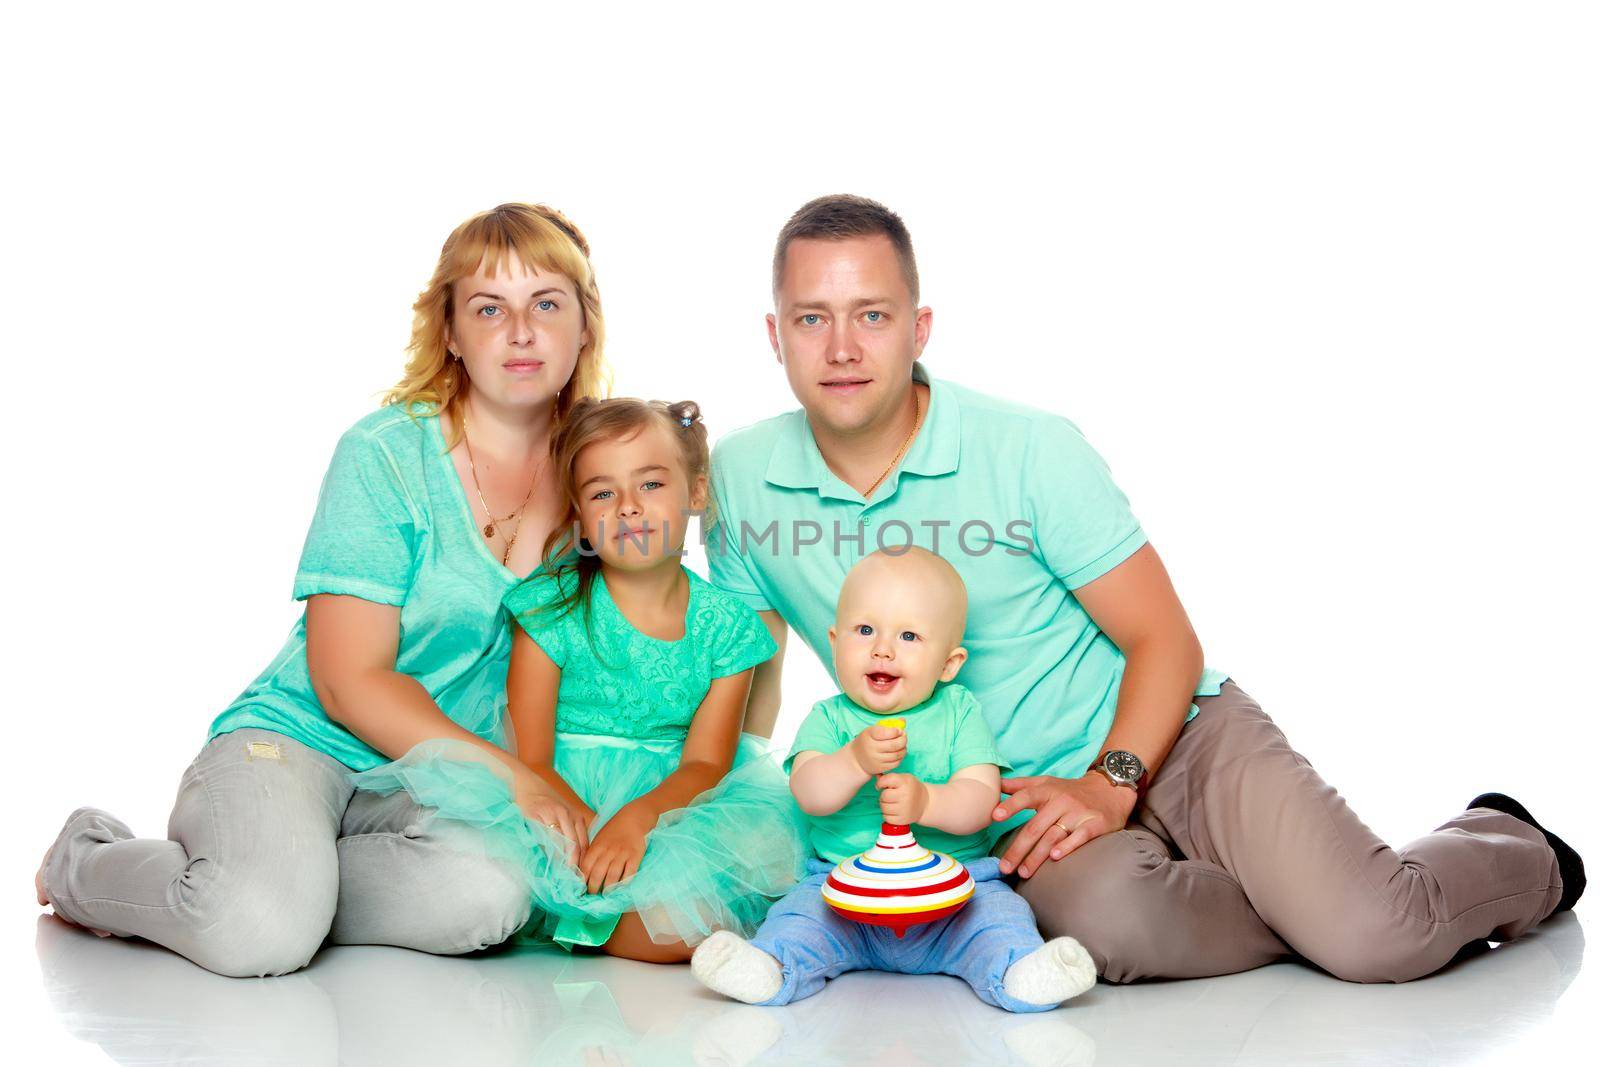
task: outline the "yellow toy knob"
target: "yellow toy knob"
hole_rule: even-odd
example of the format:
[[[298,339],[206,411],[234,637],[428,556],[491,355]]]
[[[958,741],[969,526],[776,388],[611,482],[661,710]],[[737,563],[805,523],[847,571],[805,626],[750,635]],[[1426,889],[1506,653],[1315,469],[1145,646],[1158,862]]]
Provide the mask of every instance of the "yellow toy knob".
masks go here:
[[[877,722],[877,726],[899,729],[903,731],[906,727],[906,721],[902,718],[884,718]]]

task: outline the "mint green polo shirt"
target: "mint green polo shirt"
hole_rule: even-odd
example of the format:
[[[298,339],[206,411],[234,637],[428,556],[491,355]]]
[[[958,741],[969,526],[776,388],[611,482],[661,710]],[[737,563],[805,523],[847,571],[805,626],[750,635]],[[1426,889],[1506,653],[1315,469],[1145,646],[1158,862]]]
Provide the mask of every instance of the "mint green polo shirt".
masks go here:
[[[977,697],[1003,757],[1019,776],[1046,774],[1075,778],[1086,772],[1110,730],[1126,658],[1077,601],[1073,591],[1108,573],[1148,540],[1104,462],[1070,420],[1058,415],[932,378],[919,360],[911,373],[932,390],[924,423],[902,463],[868,501],[828,469],[801,409],[727,433],[716,446],[711,467],[716,509],[706,546],[712,581],[757,610],[776,610],[834,674],[827,638],[843,578],[856,562],[879,547],[913,543],[945,557],[964,579],[970,601],[964,645],[971,655],[957,679]],[[1227,675],[1207,667],[1195,695],[1216,695]],[[1023,821],[1021,814],[995,833]]]

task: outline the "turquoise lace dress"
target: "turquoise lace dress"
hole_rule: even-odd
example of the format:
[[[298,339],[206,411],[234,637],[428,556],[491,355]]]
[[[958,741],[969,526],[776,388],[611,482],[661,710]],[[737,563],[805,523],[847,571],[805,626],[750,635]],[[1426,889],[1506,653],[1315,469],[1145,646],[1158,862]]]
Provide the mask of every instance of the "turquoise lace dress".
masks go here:
[[[603,945],[623,913],[637,911],[654,941],[696,944],[718,928],[752,936],[770,906],[803,876],[807,851],[804,823],[781,767],[781,757],[754,735],[742,735],[731,771],[720,783],[659,820],[634,877],[597,895],[589,894],[568,854],[569,842],[541,824],[527,821],[511,799],[508,776],[498,762],[458,742],[441,740],[422,743],[400,760],[354,775],[357,788],[387,794],[404,788],[418,803],[437,809],[437,817],[462,819],[485,829],[486,848],[527,875],[536,910],[522,938],[570,945]],[[690,586],[684,638],[666,642],[638,632],[622,614],[597,576],[586,612],[582,605],[565,614],[539,612],[572,577],[538,572],[508,592],[503,603],[515,620],[561,669],[553,766],[597,815],[591,835],[629,801],[653,789],[676,769],[691,720],[715,678],[741,672],[770,658],[777,648],[756,613],[687,569]]]

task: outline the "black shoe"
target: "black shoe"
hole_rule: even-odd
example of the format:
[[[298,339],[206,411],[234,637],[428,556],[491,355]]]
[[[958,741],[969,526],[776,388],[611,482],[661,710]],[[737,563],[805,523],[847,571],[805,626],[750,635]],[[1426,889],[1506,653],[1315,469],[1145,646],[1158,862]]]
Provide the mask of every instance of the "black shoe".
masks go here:
[[[1555,854],[1563,884],[1562,896],[1553,914],[1571,909],[1585,889],[1586,879],[1583,862],[1579,854],[1561,839],[1547,830],[1533,818],[1526,808],[1514,799],[1501,793],[1486,793],[1477,797],[1469,804],[1468,808],[1486,808],[1508,814],[1540,830]]]

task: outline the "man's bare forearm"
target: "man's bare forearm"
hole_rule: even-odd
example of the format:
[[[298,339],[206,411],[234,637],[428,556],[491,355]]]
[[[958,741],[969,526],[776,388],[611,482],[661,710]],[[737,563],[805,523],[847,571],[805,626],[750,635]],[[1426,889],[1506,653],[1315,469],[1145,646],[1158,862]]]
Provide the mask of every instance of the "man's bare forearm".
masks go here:
[[[1138,756],[1152,778],[1167,756],[1184,725],[1197,683],[1204,669],[1203,655],[1198,642],[1176,638],[1166,641],[1153,639],[1124,650],[1126,661],[1113,724],[1100,751],[1127,750]]]
[[[771,738],[780,711],[782,668],[786,651],[788,628],[776,611],[764,611],[759,614],[777,645],[777,651],[766,661],[754,669],[742,728],[745,732],[766,738]]]

